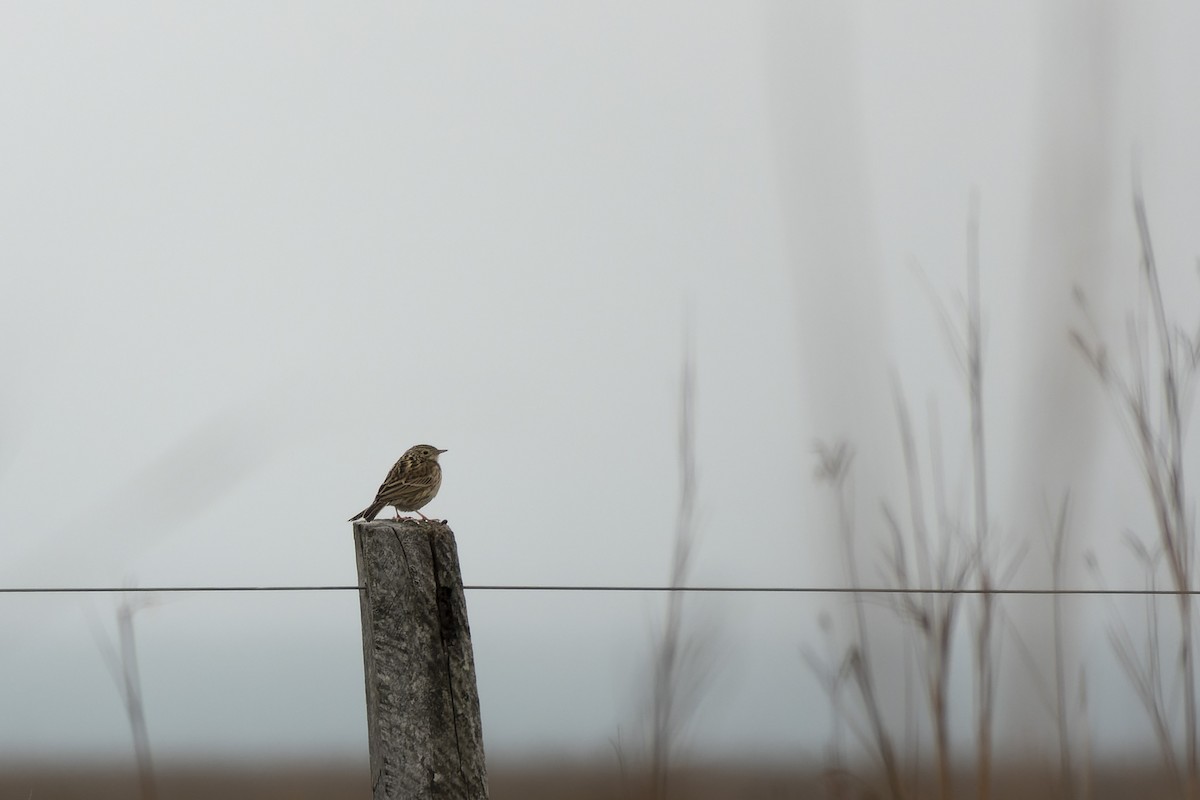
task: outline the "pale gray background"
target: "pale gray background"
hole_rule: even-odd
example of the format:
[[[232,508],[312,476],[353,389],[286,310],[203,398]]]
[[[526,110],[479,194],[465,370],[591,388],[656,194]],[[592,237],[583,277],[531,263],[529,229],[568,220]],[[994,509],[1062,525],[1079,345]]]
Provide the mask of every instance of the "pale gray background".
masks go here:
[[[6,3],[0,11],[0,574],[4,586],[354,583],[349,515],[365,505],[396,456],[419,440],[446,448],[444,489],[426,511],[451,520],[469,583],[663,583],[677,497],[675,443],[686,318],[695,334],[700,544],[693,580],[704,584],[829,585],[842,581],[829,494],[812,481],[814,439],[854,439],[863,524],[875,525],[879,496],[899,488],[889,377],[894,369],[924,423],[927,397],[938,400],[955,488],[966,499],[962,391],[921,274],[953,309],[963,288],[968,193],[979,191],[995,521],[1012,543],[1030,542],[1020,584],[1044,584],[1043,501],[1073,487],[1081,545],[1095,549],[1111,581],[1140,584],[1119,543],[1122,527],[1149,528],[1138,480],[1099,393],[1066,343],[1077,281],[1115,335],[1136,300],[1136,242],[1128,198],[1137,153],[1173,312],[1195,318],[1200,187],[1197,7],[1181,3],[618,3]],[[366,755],[356,595],[340,594],[154,596],[136,618],[149,727],[156,755]],[[642,733],[648,651],[661,614],[661,596],[470,594],[489,756],[611,755],[613,741],[635,750]],[[0,752],[48,757],[129,753],[128,726],[95,637],[112,630],[118,597],[0,596]],[[819,756],[829,733],[829,705],[799,657],[830,597],[701,598],[689,607],[719,655],[690,739],[694,753]],[[1149,734],[1103,638],[1109,603],[1073,600],[1093,687],[1095,747],[1127,751]],[[1017,670],[1003,688],[1002,741],[1006,747],[1047,724]],[[1012,611],[1045,617],[1033,600]]]

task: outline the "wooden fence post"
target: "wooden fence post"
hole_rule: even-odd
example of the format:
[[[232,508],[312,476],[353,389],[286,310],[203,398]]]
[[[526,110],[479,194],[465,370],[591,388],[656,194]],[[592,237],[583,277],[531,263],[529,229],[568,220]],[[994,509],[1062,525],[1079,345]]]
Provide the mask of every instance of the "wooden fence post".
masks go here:
[[[359,578],[373,800],[486,800],[488,796],[478,694],[462,581],[454,534],[445,523],[405,520],[354,523],[354,534]]]

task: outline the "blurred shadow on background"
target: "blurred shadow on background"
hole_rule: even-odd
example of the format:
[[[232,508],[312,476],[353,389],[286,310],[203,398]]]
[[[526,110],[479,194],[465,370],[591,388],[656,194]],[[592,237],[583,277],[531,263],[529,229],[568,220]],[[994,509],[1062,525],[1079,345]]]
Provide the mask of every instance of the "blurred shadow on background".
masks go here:
[[[31,576],[55,575],[54,584],[99,580],[123,573],[132,557],[165,539],[220,500],[279,449],[281,434],[262,409],[241,406],[222,410],[197,425],[130,478],[107,501],[46,532],[34,548],[3,567],[3,583],[9,586],[50,585],[45,578]]]

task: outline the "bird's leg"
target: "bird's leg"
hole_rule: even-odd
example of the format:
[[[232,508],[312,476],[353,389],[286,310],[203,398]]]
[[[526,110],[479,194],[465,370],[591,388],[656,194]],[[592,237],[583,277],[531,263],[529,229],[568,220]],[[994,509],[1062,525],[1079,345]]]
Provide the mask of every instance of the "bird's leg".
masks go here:
[[[423,513],[418,510],[415,512],[425,521],[430,521],[428,517],[426,517]]]

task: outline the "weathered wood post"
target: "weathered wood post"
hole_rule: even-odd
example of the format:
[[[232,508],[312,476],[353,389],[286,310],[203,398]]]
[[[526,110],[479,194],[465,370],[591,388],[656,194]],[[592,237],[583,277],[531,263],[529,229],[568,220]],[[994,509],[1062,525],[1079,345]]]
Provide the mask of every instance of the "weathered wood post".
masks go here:
[[[354,533],[360,590],[371,773],[374,800],[485,800],[488,796],[479,703],[471,641],[455,537],[446,523],[402,519],[397,521],[354,523]]]

